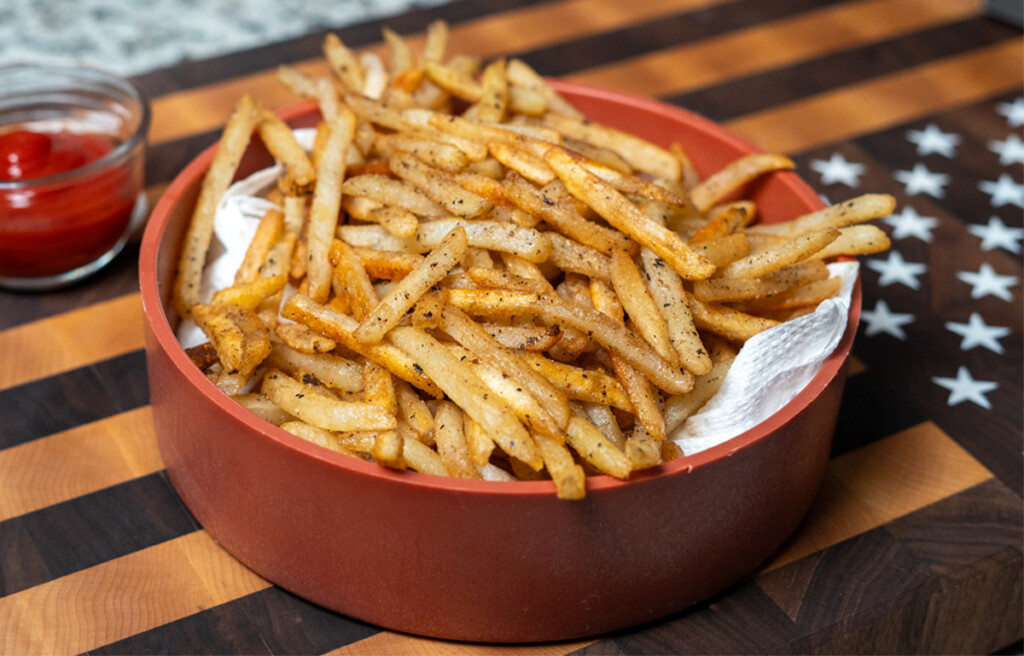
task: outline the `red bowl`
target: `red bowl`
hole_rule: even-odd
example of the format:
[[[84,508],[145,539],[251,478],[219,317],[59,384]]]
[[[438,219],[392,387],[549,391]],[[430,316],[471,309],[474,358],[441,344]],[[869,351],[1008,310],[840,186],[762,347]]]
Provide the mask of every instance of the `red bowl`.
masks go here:
[[[146,346],[153,414],[159,447],[172,483],[193,514],[223,547],[262,576],[297,595],[351,617],[394,630],[447,639],[490,642],[546,641],[583,637],[641,624],[682,610],[741,580],[771,556],[795,529],[818,491],[827,460],[845,378],[845,366],[860,312],[860,290],[856,289],[845,335],[818,374],[798,396],[768,420],[723,445],[636,475],[626,483],[604,475],[589,479],[584,501],[557,500],[552,482],[506,483],[460,480],[392,470],[317,447],[256,417],[224,395],[192,364],[174,336],[177,319],[169,298],[179,248],[203,175],[213,158],[211,147],[179,174],[154,210],[142,243],[139,278],[146,320]],[[619,94],[562,83],[557,87],[589,117],[660,143],[681,142],[704,175],[755,148],[710,122],[680,109]],[[776,173],[746,189],[765,221],[778,221],[821,207],[819,197],[793,173]],[[311,125],[318,117],[314,107],[304,103],[282,113],[294,126]],[[268,165],[267,151],[254,144],[243,161],[240,177]]]

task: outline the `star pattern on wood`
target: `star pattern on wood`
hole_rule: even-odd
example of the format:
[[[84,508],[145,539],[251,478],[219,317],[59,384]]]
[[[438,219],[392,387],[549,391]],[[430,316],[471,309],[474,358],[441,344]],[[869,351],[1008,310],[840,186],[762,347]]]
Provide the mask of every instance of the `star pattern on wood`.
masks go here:
[[[972,312],[967,323],[949,322],[945,323],[945,327],[950,331],[962,337],[960,349],[966,351],[979,346],[999,354],[1003,353],[1004,349],[998,340],[1010,334],[1010,330],[1005,327],[988,325],[978,312]]]
[[[986,409],[991,409],[991,404],[985,395],[990,392],[998,389],[999,385],[994,382],[974,379],[966,366],[959,366],[956,378],[942,377],[933,377],[933,382],[951,392],[947,402],[949,406],[954,406],[965,401],[970,401]]]
[[[1021,241],[1024,236],[1024,229],[1009,227],[1004,224],[1000,217],[992,216],[986,225],[968,225],[966,229],[971,234],[981,239],[981,250],[986,251],[1002,248],[1017,255],[1021,253]]]
[[[932,242],[932,231],[938,226],[939,220],[934,217],[920,215],[913,207],[908,205],[901,211],[883,219],[888,224],[893,227],[891,238],[900,239],[911,237],[915,237],[925,242]]]
[[[996,208],[1005,205],[1013,205],[1024,209],[1024,185],[1014,181],[1010,175],[1003,173],[996,181],[984,180],[979,182],[978,187],[981,191],[991,196],[991,206]]]
[[[891,250],[886,259],[869,259],[865,261],[866,266],[880,274],[878,284],[883,287],[898,283],[906,286],[914,290],[920,290],[920,282],[917,278],[929,269],[924,263],[906,262],[899,251]]]
[[[935,153],[952,159],[961,140],[959,135],[942,131],[935,123],[929,123],[924,130],[909,130],[906,134],[907,140],[916,145],[918,156],[925,156]]]
[[[1016,134],[1011,134],[1003,141],[994,140],[989,142],[988,147],[989,150],[999,155],[1000,164],[1004,166],[1009,166],[1013,164],[1024,164],[1024,141]]]
[[[898,170],[894,172],[894,178],[904,186],[906,194],[910,196],[921,194],[926,194],[935,198],[942,199],[945,195],[945,186],[949,185],[951,180],[949,175],[939,172],[934,172],[921,163],[916,163],[911,170]]]
[[[865,171],[864,165],[846,160],[842,154],[837,152],[832,154],[828,160],[815,159],[810,162],[810,168],[821,175],[821,184],[828,185],[841,183],[854,188],[859,186],[859,178]]]
[[[1017,127],[1024,126],[1024,97],[1020,97],[1009,103],[999,103],[996,109],[997,113],[1007,118],[1008,124],[1012,127]]]
[[[1011,303],[1013,297],[1009,288],[1018,284],[1019,280],[1017,276],[997,274],[989,263],[982,263],[977,272],[962,271],[957,273],[956,278],[972,286],[971,299],[977,299],[992,295]]]
[[[906,335],[902,327],[916,320],[914,315],[906,313],[896,313],[891,310],[885,300],[879,299],[872,310],[862,310],[861,321],[866,325],[864,333],[867,337],[883,333],[889,334],[901,340],[906,340]]]

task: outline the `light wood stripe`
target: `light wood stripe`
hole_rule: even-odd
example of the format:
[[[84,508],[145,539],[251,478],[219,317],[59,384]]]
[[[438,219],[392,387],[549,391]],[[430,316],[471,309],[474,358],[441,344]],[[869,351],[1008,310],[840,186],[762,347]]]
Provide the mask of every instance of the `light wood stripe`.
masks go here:
[[[452,27],[449,34],[450,52],[472,54],[488,57],[503,53],[529,50],[614,29],[664,16],[720,4],[727,0],[649,0],[627,3],[616,0],[567,0],[493,15]],[[268,70],[157,98],[153,102],[153,121],[150,132],[150,143],[156,144],[219,128],[224,124],[234,105],[243,94],[248,93],[268,107],[276,109],[293,103],[298,99],[277,82],[275,70]],[[329,69],[320,58],[294,65],[308,74],[327,75]],[[409,43],[418,49],[422,35],[409,36]],[[381,44],[376,44],[366,49],[381,52]]]
[[[460,643],[431,639],[385,631],[365,639],[329,652],[326,656],[392,656],[396,654],[402,654],[406,656],[562,656],[583,648],[595,642],[591,640],[541,644],[535,645],[507,645]]]
[[[998,94],[1020,89],[1024,71],[1024,41],[1015,38],[970,53],[927,64],[898,73],[843,88],[728,122],[725,126],[769,152],[794,153],[872,133],[954,107],[983,100]]]
[[[142,312],[140,296],[136,293],[127,295],[69,312],[19,326],[0,332],[0,352],[3,356],[3,365],[0,369],[0,390],[105,360],[144,347]]]
[[[803,524],[786,546],[763,570],[770,571],[932,504],[992,478],[992,474],[930,420],[829,461],[822,489]]]
[[[592,69],[568,77],[572,81],[644,96],[663,97],[721,83],[733,79],[785,66],[978,14],[980,10],[978,0],[951,0],[944,2],[929,0],[863,0],[810,11],[747,29],[730,32],[725,35]]]
[[[80,653],[137,634],[268,587],[269,583],[242,565],[214,542],[206,532],[198,531],[28,589],[0,599],[0,654],[35,654]]]
[[[0,451],[0,521],[8,519],[158,471],[164,467],[156,446],[151,408],[147,406]]]

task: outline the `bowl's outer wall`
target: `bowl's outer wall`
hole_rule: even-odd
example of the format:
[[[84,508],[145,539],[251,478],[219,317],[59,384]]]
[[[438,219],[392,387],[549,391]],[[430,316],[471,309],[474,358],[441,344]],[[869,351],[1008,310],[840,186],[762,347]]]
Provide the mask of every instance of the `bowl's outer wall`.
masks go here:
[[[485,494],[414,473],[378,472],[375,465],[339,466],[339,456],[314,448],[249,415],[208,383],[182,354],[170,329],[169,289],[180,240],[196,195],[198,175],[190,166],[161,203],[180,202],[155,210],[151,232],[144,241],[140,278],[147,318],[146,333],[151,396],[157,440],[172,483],[204,528],[231,553],[267,579],[303,597],[354,618],[396,630],[442,638],[494,642],[546,641],[593,635],[657,619],[705,599],[747,575],[774,552],[794,530],[815,496],[824,472],[845,377],[845,361],[857,322],[851,317],[846,336],[806,408],[778,421],[769,435],[738,445],[733,453],[657,475],[648,475],[627,484],[594,482],[585,501],[558,501],[550,484],[493,484]],[[691,151],[721,153],[702,166],[715,169],[744,151],[743,143],[697,133],[652,102],[647,109],[629,106],[636,124],[621,126],[663,143],[678,136]],[[598,91],[569,95],[592,118],[614,122],[622,98]],[[815,205],[814,193],[805,187],[782,204],[760,203],[766,215],[791,216]],[[247,156],[244,173],[263,165],[264,152]],[[774,179],[749,191],[756,196],[775,197],[765,189],[780,182]]]

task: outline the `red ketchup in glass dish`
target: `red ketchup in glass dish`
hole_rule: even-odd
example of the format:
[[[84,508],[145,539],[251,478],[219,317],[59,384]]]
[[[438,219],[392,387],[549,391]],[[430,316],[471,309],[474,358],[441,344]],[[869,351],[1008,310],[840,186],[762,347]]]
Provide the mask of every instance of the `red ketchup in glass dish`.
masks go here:
[[[54,62],[25,62],[0,65],[0,287],[24,291],[43,291],[59,288],[99,271],[121,251],[139,220],[145,219],[144,172],[146,139],[150,120],[149,102],[128,80],[80,63]]]
[[[56,275],[93,262],[113,247],[126,232],[138,192],[128,161],[109,168],[97,164],[118,146],[110,136],[66,131],[50,132],[19,129],[0,135],[0,182],[31,181],[29,185],[7,188],[0,183],[0,275],[31,278]]]

